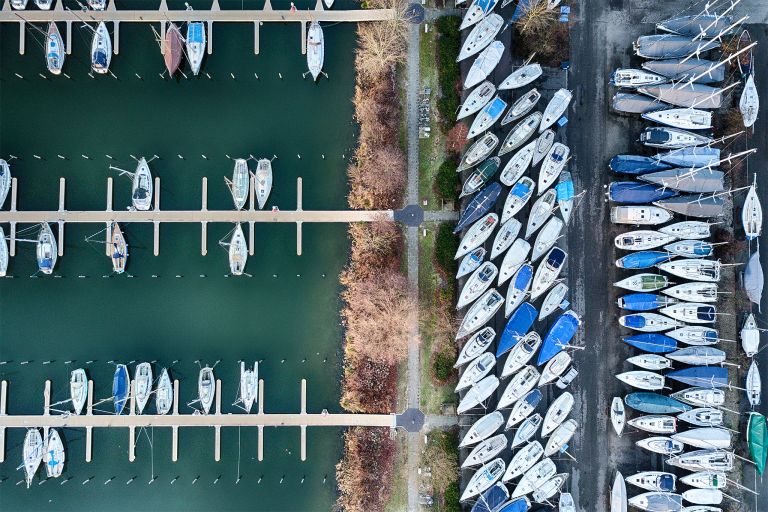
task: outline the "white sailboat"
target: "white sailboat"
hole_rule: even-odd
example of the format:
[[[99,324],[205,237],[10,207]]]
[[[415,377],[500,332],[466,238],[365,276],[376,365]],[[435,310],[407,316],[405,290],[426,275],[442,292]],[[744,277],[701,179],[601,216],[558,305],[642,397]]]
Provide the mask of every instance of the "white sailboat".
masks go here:
[[[485,401],[499,386],[499,381],[497,377],[493,375],[484,378],[471,387],[469,391],[464,396],[457,407],[457,414],[461,415]]]
[[[492,343],[495,338],[496,334],[493,328],[489,327],[485,327],[473,335],[464,345],[454,365],[455,369],[473,360],[481,355]]]
[[[23,447],[23,466],[25,474],[26,488],[30,488],[34,477],[38,469],[43,457],[44,447],[42,436],[37,428],[31,428],[27,430]]]
[[[458,279],[472,272],[483,262],[486,252],[485,248],[482,247],[478,247],[463,257],[459,265],[456,277]]]
[[[559,282],[548,292],[543,301],[540,310],[538,319],[542,320],[555,311],[562,303],[568,291],[568,287],[564,282]]]
[[[642,86],[659,84],[668,81],[668,78],[662,76],[642,69],[626,68],[619,68],[614,71],[611,77],[611,82],[614,86],[632,89]]]
[[[739,101],[739,108],[742,115],[744,127],[748,128],[753,126],[757,118],[759,107],[759,95],[754,80],[754,75],[750,74],[747,78],[743,92]]]
[[[307,63],[309,72],[316,82],[322,71],[324,60],[324,36],[323,31],[319,23],[313,20],[310,24],[307,35]]]
[[[763,215],[761,203],[756,191],[756,174],[754,174],[753,183],[750,187],[744,202],[741,214],[742,224],[747,240],[752,240],[758,238],[762,230]]]
[[[146,159],[142,156],[138,161],[136,169],[132,176],[132,204],[135,209],[141,211],[146,211],[150,209],[152,203],[153,193],[153,179]]]
[[[672,127],[685,130],[696,130],[711,129],[712,125],[712,112],[693,108],[671,108],[673,109],[657,110],[643,113],[641,117],[648,120]]]
[[[663,356],[656,354],[651,354],[643,353],[626,359],[627,362],[635,366],[648,370],[662,370],[671,368],[672,364],[671,360]]]
[[[505,165],[500,174],[500,182],[506,186],[510,186],[514,185],[516,181],[520,179],[529,167],[531,163],[535,149],[535,141],[532,141],[515,153]]]
[[[563,89],[559,89],[554,95],[546,107],[539,128],[539,133],[540,133],[552,126],[566,111],[572,98],[572,94],[569,90]]]
[[[209,414],[214,399],[216,388],[216,384],[214,378],[213,369],[206,365],[200,370],[198,382],[198,395],[203,414]]]
[[[610,497],[611,512],[627,512],[627,495],[625,482],[621,473],[617,471],[611,490],[611,499]]]
[[[271,192],[273,184],[273,173],[270,159],[261,158],[258,162],[255,174],[256,190],[255,192],[259,208],[263,209]]]
[[[536,106],[541,97],[541,93],[535,88],[534,88],[516,100],[511,107],[501,122],[502,126],[507,124],[520,118],[527,114]]]
[[[531,301],[535,300],[544,293],[555,283],[563,268],[568,257],[567,253],[558,247],[553,247],[547,254],[536,270],[531,288]]]
[[[456,61],[459,62],[481,51],[491,43],[504,25],[504,19],[496,13],[493,13],[484,18],[474,27],[465,40]]]
[[[100,22],[94,32],[91,47],[91,66],[94,72],[101,74],[105,74],[108,72],[112,54],[112,44],[110,35],[105,23]]]
[[[568,160],[570,153],[570,147],[558,142],[553,144],[547,153],[542,162],[538,180],[538,195],[542,194],[547,188],[553,185],[563,170]]]
[[[12,183],[12,177],[9,165],[5,159],[0,159],[0,208],[2,208],[5,202]]]
[[[612,401],[611,409],[610,413],[612,426],[617,435],[621,438],[626,422],[626,412],[624,404],[620,397],[614,397]]]
[[[489,81],[484,81],[474,89],[472,91],[467,97],[461,107],[457,116],[457,121],[478,112],[493,98],[496,91],[495,85]]]
[[[5,277],[7,273],[8,266],[9,260],[9,255],[8,248],[3,228],[0,225],[0,277]]]
[[[494,125],[500,118],[507,106],[507,104],[504,100],[497,96],[486,105],[483,108],[473,121],[467,134],[466,138],[470,139],[484,132]]]
[[[245,237],[240,223],[238,223],[233,231],[232,236],[228,245],[228,256],[230,269],[230,273],[233,275],[238,276],[243,274],[246,266],[248,255],[248,249]]]
[[[88,0],[88,6],[93,10],[99,10],[97,11],[105,10],[107,5],[107,0]]]
[[[743,326],[740,332],[740,336],[742,347],[747,357],[753,357],[758,352],[760,339],[760,332],[757,326],[754,314],[750,313],[747,317]]]
[[[464,88],[468,89],[480,83],[488,77],[498,64],[505,50],[505,46],[499,41],[494,41],[478,55],[467,74],[464,84]]]
[[[753,360],[749,368],[746,379],[746,393],[751,406],[756,408],[761,402],[761,377],[756,362]]]
[[[47,478],[57,478],[61,476],[64,466],[66,457],[64,447],[58,431],[54,428],[50,428],[48,433],[48,437],[44,454],[43,455],[43,461],[46,471]]]
[[[55,22],[51,22],[48,29],[46,41],[46,64],[48,69],[51,74],[57,75],[61,74],[66,55],[65,47],[59,30]]]
[[[485,377],[494,369],[496,362],[495,356],[489,352],[484,352],[481,356],[472,361],[464,370],[455,389],[456,393],[474,385]]]
[[[499,267],[498,286],[500,286],[516,274],[519,269],[525,262],[531,248],[530,244],[524,240],[519,238],[514,241],[512,245],[506,253]]]
[[[490,258],[494,259],[504,253],[512,244],[516,239],[522,227],[521,223],[516,218],[512,218],[500,226],[499,232],[496,235],[492,244],[492,248]]]
[[[540,134],[536,140],[534,154],[531,163],[533,167],[537,166],[545,157],[554,144],[555,134],[554,130],[550,129],[546,129]]]
[[[634,251],[642,251],[656,248],[673,241],[677,238],[676,237],[653,230],[635,230],[617,235],[614,240],[615,246],[620,249]]]
[[[110,256],[113,268],[113,273],[120,274],[124,273],[126,267],[128,255],[128,245],[118,223],[114,222],[112,225],[111,245]]]
[[[250,180],[251,178],[246,159],[238,158],[235,160],[232,180],[225,179],[232,195],[235,207],[238,210],[242,209],[248,198],[250,190]]]
[[[74,411],[76,415],[82,414],[82,410],[85,405],[88,393],[88,383],[86,374],[84,369],[80,368],[71,372],[70,381],[70,395]]]
[[[142,414],[152,392],[153,374],[150,363],[146,362],[141,362],[136,368],[135,372],[134,389],[137,414]]]
[[[619,206],[611,208],[610,215],[611,222],[617,224],[646,225],[656,225],[665,223],[672,219],[673,215],[672,213],[662,208],[654,206],[633,206]]]
[[[502,433],[487,439],[478,444],[467,456],[460,467],[465,468],[487,463],[498,455],[507,447],[508,443],[506,435]]]
[[[508,408],[534,388],[540,376],[538,370],[532,365],[528,365],[513,376],[499,400],[497,406],[497,410]]]
[[[665,455],[673,455],[681,453],[684,449],[683,443],[674,440],[669,437],[663,436],[653,436],[641,439],[635,442],[635,445],[650,452]]]
[[[10,0],[10,4],[14,10],[23,10],[27,7],[28,0]]]
[[[187,24],[186,43],[186,54],[190,64],[192,71],[195,76],[199,75],[200,68],[205,54],[207,41],[205,27],[202,22],[191,22]],[[187,10],[192,10],[191,7],[187,7]]]
[[[557,217],[553,216],[544,224],[544,226],[537,235],[533,245],[533,249],[531,257],[532,262],[536,261],[551,249],[559,238],[563,227],[564,227],[564,221]]]
[[[549,458],[545,458],[530,468],[523,476],[511,496],[512,499],[531,493],[556,474],[556,467],[554,462]]]
[[[680,239],[703,239],[711,237],[711,232],[710,227],[714,224],[702,221],[682,221],[659,228],[659,232],[666,234],[668,234]]]
[[[505,463],[502,458],[497,458],[479,469],[472,477],[466,487],[459,501],[465,501],[480,494],[489,488],[500,479],[504,472],[506,467]]]
[[[159,377],[155,394],[155,402],[157,413],[161,415],[167,414],[171,409],[173,403],[174,395],[173,386],[170,379],[167,368],[163,368]]]
[[[460,309],[472,303],[489,288],[498,273],[498,268],[488,260],[480,266],[467,280],[462,289],[457,302],[456,309]]]
[[[512,348],[509,353],[502,369],[501,377],[505,378],[514,374],[530,362],[530,361],[540,346],[542,342],[540,335],[533,330],[522,337]]]
[[[498,223],[498,216],[494,213],[490,213],[476,221],[467,231],[461,241],[454,259],[458,259],[483,244],[490,236]]]
[[[548,457],[560,452],[567,448],[568,443],[575,433],[578,427],[578,422],[574,419],[568,419],[555,429],[545,447],[544,455]]]
[[[258,362],[254,362],[253,369],[246,369],[245,362],[241,361],[240,364],[240,399],[246,412],[250,413],[253,405],[258,399]]]
[[[471,426],[460,442],[459,447],[461,448],[475,444],[487,438],[496,432],[504,423],[504,418],[501,412],[496,411],[482,417]]]
[[[516,149],[521,146],[535,133],[537,128],[540,123],[542,114],[538,111],[529,115],[513,127],[502,142],[499,150],[498,155],[501,156]]]
[[[566,420],[572,409],[575,402],[574,396],[569,392],[566,391],[553,401],[546,413],[542,424],[541,437],[547,437],[560,425]]]
[[[654,391],[664,389],[665,380],[664,376],[654,372],[641,370],[618,373],[615,377],[628,385],[640,389]]]
[[[36,257],[39,271],[47,275],[52,274],[57,261],[58,254],[57,243],[50,226],[46,221],[41,226],[36,246]]]
[[[520,88],[530,84],[537,79],[543,74],[543,70],[540,64],[536,63],[532,63],[523,66],[514,71],[503,80],[499,86],[499,90],[506,90]]]
[[[510,461],[508,466],[502,478],[502,482],[508,482],[524,474],[536,464],[543,455],[544,449],[539,441],[532,441],[516,452]]]
[[[456,335],[457,340],[476,331],[492,318],[504,303],[504,298],[494,287],[483,294],[469,309],[464,317]]]
[[[539,379],[537,385],[539,387],[543,386],[553,381],[565,373],[571,365],[572,357],[569,352],[564,351],[559,352],[547,362],[542,371]]]
[[[542,422],[542,416],[538,413],[537,413],[525,419],[515,433],[512,441],[511,448],[513,449],[527,442],[533,438]]]
[[[531,208],[524,238],[527,240],[534,233],[547,221],[552,214],[557,200],[557,193],[553,188],[547,191],[533,204]]]

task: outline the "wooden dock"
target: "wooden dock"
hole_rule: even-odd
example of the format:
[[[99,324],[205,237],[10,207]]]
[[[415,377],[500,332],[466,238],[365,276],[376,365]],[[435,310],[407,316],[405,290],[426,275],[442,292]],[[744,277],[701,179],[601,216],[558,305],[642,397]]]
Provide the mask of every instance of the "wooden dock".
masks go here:
[[[326,411],[319,413],[306,413],[306,380],[302,378],[300,412],[291,414],[264,413],[264,380],[259,381],[258,411],[253,414],[222,414],[221,409],[221,381],[217,379],[214,412],[210,414],[179,414],[179,381],[174,380],[174,400],[172,413],[167,415],[147,414],[136,414],[132,381],[128,415],[93,414],[93,381],[89,381],[88,403],[85,414],[50,414],[51,381],[45,381],[43,415],[7,415],[8,382],[4,380],[0,383],[0,463],[5,459],[5,430],[9,428],[43,428],[45,433],[50,428],[84,428],[86,432],[85,453],[86,463],[92,460],[92,437],[94,428],[127,428],[129,433],[128,458],[132,463],[135,459],[136,428],[160,427],[172,428],[172,461],[178,461],[178,428],[199,427],[215,428],[214,461],[220,461],[221,429],[225,427],[257,427],[258,445],[258,460],[263,461],[263,427],[298,427],[300,431],[301,450],[300,455],[302,461],[306,460],[306,431],[308,427],[382,427],[395,428],[397,424],[397,414],[353,414],[349,413],[333,414]]]

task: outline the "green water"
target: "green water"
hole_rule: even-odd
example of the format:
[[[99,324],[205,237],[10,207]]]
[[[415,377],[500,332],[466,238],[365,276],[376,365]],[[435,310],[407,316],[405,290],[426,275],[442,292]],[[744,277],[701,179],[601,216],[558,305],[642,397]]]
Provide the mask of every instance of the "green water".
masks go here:
[[[67,209],[104,209],[109,164],[128,169],[136,166],[131,156],[160,156],[149,165],[161,181],[161,206],[165,209],[200,208],[201,177],[208,176],[209,209],[232,208],[231,197],[222,179],[233,171],[228,156],[278,156],[273,163],[275,183],[269,204],[288,210],[296,206],[296,177],[303,177],[304,209],[344,208],[346,195],[345,168],[355,136],[352,114],[354,25],[326,26],[326,70],[330,77],[315,84],[300,77],[306,69],[297,25],[265,24],[261,30],[261,55],[254,56],[251,24],[214,26],[214,54],[206,56],[203,70],[213,78],[162,80],[163,64],[149,25],[120,25],[120,54],[112,58],[113,76],[88,77],[89,32],[76,26],[64,71],[71,77],[43,78],[42,35],[28,29],[26,56],[18,55],[18,27],[1,26],[0,83],[0,156],[9,158],[19,185],[18,209],[57,209],[59,177],[67,178]],[[110,396],[113,362],[153,361],[156,374],[165,365],[181,383],[181,413],[192,413],[199,361],[213,365],[223,384],[223,412],[235,412],[240,359],[262,361],[266,412],[299,412],[300,378],[308,379],[308,409],[338,411],[340,371],[339,274],[349,252],[344,225],[304,225],[303,256],[297,256],[294,225],[256,225],[256,254],[248,259],[248,277],[227,278],[227,256],[216,242],[230,231],[230,225],[209,224],[207,257],[201,256],[199,225],[162,225],[159,257],[152,256],[152,227],[134,224],[122,226],[131,248],[127,275],[106,277],[111,269],[103,244],[84,240],[103,226],[67,224],[65,250],[52,277],[29,278],[36,270],[33,244],[20,244],[0,288],[0,375],[9,382],[9,414],[40,413],[44,379],[53,380],[53,401],[66,399],[69,370],[83,365],[95,381],[97,398]],[[64,477],[26,489],[16,468],[21,461],[22,431],[8,431],[5,463],[0,465],[0,508],[4,510],[328,510],[336,497],[334,469],[341,452],[340,429],[309,429],[307,462],[299,461],[299,429],[265,429],[264,462],[256,461],[256,429],[223,429],[221,463],[213,460],[214,429],[181,429],[178,463],[170,462],[170,430],[157,429],[139,434],[135,462],[127,461],[128,430],[95,430],[92,463],[84,463],[84,431],[64,430],[68,458]],[[115,210],[129,205],[130,181],[115,177]],[[272,2],[275,7],[286,7],[290,2]]]

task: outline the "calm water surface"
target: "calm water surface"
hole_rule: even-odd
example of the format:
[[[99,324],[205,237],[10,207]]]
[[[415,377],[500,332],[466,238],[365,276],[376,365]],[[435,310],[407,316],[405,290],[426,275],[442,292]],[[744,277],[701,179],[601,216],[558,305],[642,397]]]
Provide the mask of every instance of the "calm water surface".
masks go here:
[[[304,209],[344,208],[346,195],[345,168],[355,137],[352,115],[354,25],[344,24],[325,27],[327,78],[315,84],[301,76],[306,69],[298,24],[265,24],[261,29],[261,55],[254,56],[251,24],[214,26],[214,53],[205,58],[203,70],[213,77],[161,79],[164,67],[150,26],[124,23],[120,28],[120,54],[113,57],[111,69],[116,76],[88,77],[90,31],[74,26],[72,55],[68,55],[64,72],[71,76],[43,79],[42,34],[28,27],[26,55],[18,55],[18,26],[0,26],[0,156],[9,159],[19,183],[18,209],[57,209],[59,177],[67,178],[67,209],[104,209],[107,177],[115,177],[115,209],[130,204],[130,181],[108,167],[135,168],[134,156],[159,157],[149,165],[161,181],[161,206],[166,209],[200,208],[201,177],[208,176],[209,209],[232,208],[231,198],[222,178],[232,172],[231,156],[279,157],[273,163],[275,184],[269,204],[288,210],[296,206],[296,177],[304,177]],[[199,361],[212,365],[223,384],[223,411],[235,413],[240,359],[262,361],[266,412],[299,412],[300,378],[308,379],[308,409],[338,411],[340,365],[339,286],[337,276],[349,252],[344,225],[304,225],[303,256],[296,256],[294,225],[256,225],[256,252],[246,267],[252,277],[228,278],[226,252],[216,244],[233,226],[209,224],[207,257],[200,254],[200,228],[196,225],[162,225],[160,257],[153,256],[151,225],[123,225],[130,246],[129,275],[111,276],[99,225],[67,225],[65,254],[59,260],[54,277],[29,278],[36,270],[33,244],[21,243],[8,271],[14,278],[0,281],[0,377],[9,381],[9,414],[42,412],[44,379],[53,381],[53,401],[67,399],[69,370],[86,366],[99,399],[110,396],[113,362],[153,361],[156,374],[165,365],[181,383],[181,413],[192,413]],[[298,429],[266,429],[264,462],[256,461],[256,429],[223,429],[221,463],[213,462],[213,429],[181,429],[178,463],[171,463],[170,430],[149,430],[137,436],[136,462],[128,463],[128,433],[124,430],[95,430],[93,463],[84,463],[84,431],[64,430],[68,460],[62,479],[36,482],[30,490],[19,484],[23,431],[9,431],[6,442],[6,462],[0,465],[0,510],[328,510],[335,499],[334,469],[341,452],[341,430],[309,430],[307,462],[300,462]],[[224,8],[239,8],[243,2],[221,2]],[[291,3],[277,0],[272,7],[285,8]],[[34,239],[37,228],[21,226]],[[109,412],[111,401],[98,407]],[[300,9],[311,3],[295,2]]]

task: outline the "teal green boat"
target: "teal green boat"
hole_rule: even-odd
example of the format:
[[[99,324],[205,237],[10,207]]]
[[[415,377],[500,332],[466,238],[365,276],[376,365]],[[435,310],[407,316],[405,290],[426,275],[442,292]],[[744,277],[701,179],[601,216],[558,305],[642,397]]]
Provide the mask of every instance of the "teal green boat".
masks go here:
[[[766,430],[766,417],[758,413],[752,412],[749,417],[747,429],[747,438],[750,455],[757,468],[759,474],[762,475],[766,465],[766,459],[768,456],[768,433]]]
[[[482,188],[486,184],[488,183],[498,170],[500,165],[500,157],[494,157],[486,160],[478,166],[478,167],[465,182],[459,198],[473,194]]]

